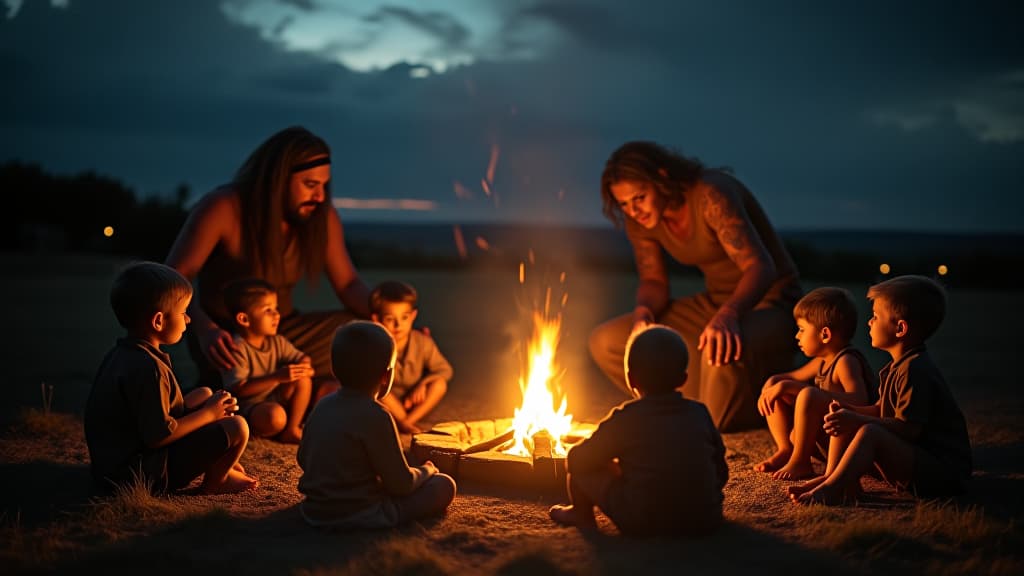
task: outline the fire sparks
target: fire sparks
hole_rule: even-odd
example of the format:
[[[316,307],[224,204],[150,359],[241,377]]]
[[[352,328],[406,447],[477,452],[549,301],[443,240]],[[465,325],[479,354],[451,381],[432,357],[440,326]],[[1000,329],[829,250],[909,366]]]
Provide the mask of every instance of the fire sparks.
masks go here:
[[[514,432],[514,444],[504,453],[522,456],[531,456],[533,448],[533,436],[545,430],[552,439],[552,454],[564,457],[567,451],[561,440],[572,429],[572,414],[566,414],[567,398],[559,392],[558,381],[560,375],[555,361],[555,355],[559,341],[561,317],[547,318],[539,312],[534,312],[534,330],[529,347],[529,367],[525,382],[520,376],[520,387],[523,398],[521,406],[516,409],[512,425]],[[556,400],[559,407],[555,410]]]

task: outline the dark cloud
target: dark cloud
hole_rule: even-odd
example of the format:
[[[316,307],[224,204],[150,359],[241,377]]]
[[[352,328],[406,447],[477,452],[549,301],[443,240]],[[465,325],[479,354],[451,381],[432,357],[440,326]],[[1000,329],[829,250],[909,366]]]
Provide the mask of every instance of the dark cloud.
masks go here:
[[[397,20],[407,24],[434,37],[442,43],[445,48],[452,49],[462,48],[470,35],[469,29],[461,23],[451,14],[438,11],[418,11],[407,8],[395,6],[384,6],[376,11],[364,17],[365,21],[374,23],[390,20]]]
[[[788,228],[1022,229],[1019,158],[1024,154],[1020,39],[1012,33],[1016,6],[986,3],[963,6],[869,2],[852,4],[728,2],[718,4],[604,0],[501,4],[508,13],[502,39],[488,57],[426,78],[410,78],[412,63],[399,63],[377,72],[359,73],[335,63],[331,46],[316,53],[288,52],[279,37],[230,21],[216,5],[204,0],[160,2],[72,2],[66,10],[28,2],[14,19],[0,21],[0,64],[10,80],[0,92],[0,160],[19,158],[61,172],[92,169],[123,179],[143,192],[171,193],[182,180],[202,191],[227,179],[252,148],[271,133],[291,124],[303,124],[327,138],[337,159],[334,193],[365,198],[428,198],[440,202],[440,211],[414,216],[444,220],[517,219],[602,223],[596,185],[604,159],[622,141],[639,138],[659,140],[714,165],[731,165],[757,193],[778,225]],[[375,14],[431,33],[440,45],[470,53],[476,39],[471,18],[390,7]],[[494,144],[501,150],[493,184],[500,205],[480,190]],[[471,201],[455,197],[456,183],[476,193]],[[502,58],[504,48],[514,48],[515,59]]]

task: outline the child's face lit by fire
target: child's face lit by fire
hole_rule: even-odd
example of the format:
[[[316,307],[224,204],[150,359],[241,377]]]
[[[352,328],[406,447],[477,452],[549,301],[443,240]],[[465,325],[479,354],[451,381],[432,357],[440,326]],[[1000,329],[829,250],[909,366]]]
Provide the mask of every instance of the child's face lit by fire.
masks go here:
[[[407,341],[417,315],[417,311],[410,302],[382,302],[380,311],[373,314],[373,320],[381,324],[385,327],[400,346]]]
[[[255,336],[269,336],[277,333],[280,320],[280,314],[278,310],[278,298],[276,293],[270,293],[262,296],[247,310],[246,315],[248,319],[248,324],[247,328],[250,333]]]

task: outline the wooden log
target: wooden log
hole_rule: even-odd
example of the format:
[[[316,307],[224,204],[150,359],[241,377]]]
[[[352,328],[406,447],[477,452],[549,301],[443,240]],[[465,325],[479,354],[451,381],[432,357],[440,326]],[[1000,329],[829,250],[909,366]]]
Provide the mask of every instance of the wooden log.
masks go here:
[[[470,454],[492,450],[510,440],[514,437],[514,430],[511,428],[501,434],[486,440],[466,447],[463,451],[464,454]]]

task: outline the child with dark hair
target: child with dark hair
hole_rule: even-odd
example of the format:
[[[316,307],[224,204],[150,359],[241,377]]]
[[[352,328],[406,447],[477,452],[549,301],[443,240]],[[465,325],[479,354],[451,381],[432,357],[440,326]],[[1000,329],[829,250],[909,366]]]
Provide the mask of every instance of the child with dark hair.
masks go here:
[[[796,305],[793,313],[797,326],[796,339],[801,350],[810,360],[797,369],[769,377],[763,386],[757,409],[766,419],[777,449],[773,455],[754,466],[755,470],[772,474],[775,479],[792,480],[813,476],[812,456],[824,460],[829,438],[820,427],[831,400],[839,400],[855,405],[870,405],[877,397],[877,386],[874,375],[866,358],[852,343],[857,323],[856,305],[849,291],[838,287],[819,287],[807,293]]]
[[[126,333],[106,355],[95,377],[85,408],[84,425],[92,475],[98,491],[107,491],[141,480],[154,493],[167,493],[186,487],[198,476],[204,476],[199,491],[206,494],[238,492],[258,486],[257,479],[245,473],[238,461],[248,442],[249,430],[245,420],[234,416],[238,401],[226,391],[213,392],[202,386],[183,396],[169,358],[160,346],[175,344],[180,340],[190,320],[186,310],[192,297],[192,285],[173,268],[154,262],[138,262],[125,267],[115,279],[110,296],[111,307]]]
[[[297,456],[302,475],[297,488],[305,497],[300,506],[301,515],[310,525],[328,528],[391,528],[418,519],[443,513],[454,498],[457,486],[451,477],[439,472],[430,460],[417,467],[409,466],[402,449],[394,419],[378,401],[389,394],[395,370],[396,350],[394,339],[383,326],[374,322],[355,320],[337,329],[332,342],[332,367],[341,388],[316,403],[309,417]]]
[[[687,379],[688,352],[682,337],[671,327],[651,324],[634,332],[627,341],[625,360],[626,381],[636,398],[616,408],[600,423],[592,435],[571,448],[567,457],[567,487],[570,504],[552,506],[548,515],[558,523],[583,527],[595,527],[594,506],[599,507],[614,523],[626,535],[667,535],[704,536],[714,531],[722,521],[723,488],[728,478],[722,439],[704,403],[687,399],[677,390]]]
[[[926,498],[945,498],[955,496],[966,490],[972,471],[972,456],[965,418],[925,345],[943,321],[946,308],[946,293],[942,286],[931,278],[915,275],[895,277],[870,287],[866,296],[872,301],[872,316],[868,322],[872,346],[888,353],[893,358],[879,373],[880,397],[873,406],[857,406],[833,400],[822,427],[831,437],[825,474],[787,490],[794,502],[836,504],[856,499],[860,490],[860,478],[867,473],[876,474],[895,487]]]
[[[400,431],[408,433],[419,432],[418,422],[436,407],[446,393],[448,382],[453,378],[453,368],[429,335],[413,328],[418,312],[418,294],[412,286],[406,283],[388,280],[379,284],[372,290],[369,301],[372,319],[386,327],[396,341],[397,359],[392,393],[381,401],[394,417]]]
[[[239,397],[239,413],[248,420],[253,435],[260,437],[271,437],[285,443],[298,443],[302,435],[302,423],[311,399],[314,372],[309,356],[296,348],[286,337],[278,333],[280,317],[277,292],[271,284],[259,278],[248,278],[233,282],[225,288],[225,304],[232,317],[236,350],[232,352],[235,362],[233,367],[221,370],[221,377],[224,387]]]

